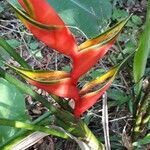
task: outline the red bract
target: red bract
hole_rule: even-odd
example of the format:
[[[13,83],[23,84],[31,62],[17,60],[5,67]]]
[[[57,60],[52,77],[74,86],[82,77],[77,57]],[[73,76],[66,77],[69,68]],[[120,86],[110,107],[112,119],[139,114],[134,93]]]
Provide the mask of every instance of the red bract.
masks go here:
[[[91,93],[90,93],[86,95],[81,98],[79,103],[76,104],[78,105],[76,105],[74,110],[74,114],[76,117],[80,117],[81,113],[82,114],[97,102],[97,101],[104,93],[110,86],[112,82],[107,83],[103,88],[100,88],[102,89],[98,92],[99,91]]]
[[[46,0],[18,0],[26,12],[22,11],[14,6],[12,6],[16,12],[19,17],[31,32],[40,40],[50,47],[68,56],[72,59],[73,63],[71,73],[60,71],[55,71],[39,72],[34,70],[30,70],[22,69],[10,66],[10,67],[14,69],[18,72],[31,84],[48,92],[56,95],[61,97],[74,99],[75,101],[74,116],[78,117],[81,115],[94,104],[109,87],[114,79],[119,67],[116,67],[112,69],[105,74],[94,80],[88,83],[80,90],[77,87],[77,83],[79,78],[83,75],[100,59],[106,54],[110,47],[114,44],[115,40],[120,32],[127,22],[129,18],[123,20],[105,32],[92,39],[86,41],[78,47],[77,46],[76,42],[74,37],[65,24],[60,18],[53,8],[48,4]],[[103,85],[97,89],[97,86],[103,84]]]
[[[18,68],[8,65],[11,68],[15,70],[24,78],[31,84],[35,86],[48,92],[48,93],[52,93],[58,96],[63,97],[68,97],[77,100],[79,99],[79,94],[78,89],[77,89],[75,84],[72,81],[70,77],[70,74],[66,72],[62,71],[50,71],[52,70],[42,71],[37,70],[32,71],[28,69]]]
[[[48,93],[52,93],[58,96],[66,98],[64,97],[66,97],[74,99],[76,102],[79,98],[78,91],[75,85],[73,84],[71,79],[70,78],[59,80],[61,81],[57,81],[54,83],[48,83],[48,82],[46,83],[38,82],[32,79],[32,80],[28,78],[26,80],[31,84],[38,87],[39,88],[44,90],[48,92]]]
[[[77,49],[77,45],[76,44],[75,39],[72,34],[69,30],[65,25],[65,24],[58,15],[55,11],[48,3],[46,0],[18,0],[23,7],[26,11],[29,16],[30,17],[36,21],[44,25],[51,26],[53,25],[57,27],[57,26],[59,27],[54,30],[47,29],[45,28],[41,28],[32,24],[27,20],[24,20],[25,23],[27,27],[36,37],[47,45],[51,48],[52,48],[59,51],[60,52],[70,56],[74,54],[74,53]]]
[[[80,91],[80,102],[75,106],[74,113],[76,117],[80,117],[80,115],[84,113],[87,110],[93,105],[97,102],[97,101],[110,86],[115,77],[118,70],[120,66],[113,68],[107,72],[103,75],[88,83],[84,85],[82,89]],[[90,91],[95,88],[96,86],[98,90]],[[100,87],[97,87],[98,86]]]
[[[96,49],[92,48],[83,50],[77,53],[76,57],[74,58],[73,67],[71,74],[73,81],[76,83],[81,76],[86,73],[89,69],[94,66],[96,62],[104,56],[112,45],[113,45],[115,41],[114,39],[110,41],[110,42],[103,45],[99,48],[94,48]]]

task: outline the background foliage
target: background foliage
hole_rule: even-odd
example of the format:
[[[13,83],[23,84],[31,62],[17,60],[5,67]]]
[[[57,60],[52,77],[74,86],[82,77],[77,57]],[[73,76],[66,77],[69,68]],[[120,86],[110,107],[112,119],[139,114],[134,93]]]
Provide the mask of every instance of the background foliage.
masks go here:
[[[98,76],[110,68],[110,67],[119,62],[138,47],[138,43],[141,33],[143,32],[146,12],[146,0],[139,1],[137,0],[112,0],[114,1],[104,0],[101,1],[97,0],[92,1],[88,0],[85,2],[77,0],[64,0],[63,2],[60,0],[48,0],[58,12],[69,26],[75,26],[72,29],[76,34],[78,42],[81,43],[85,38],[85,33],[88,37],[92,37],[103,31],[105,31],[107,27],[111,26],[116,22],[132,13],[134,13],[127,25],[126,29],[123,32],[116,43],[112,48],[108,54],[103,60],[98,62],[91,72],[82,79],[84,83]],[[33,68],[42,69],[59,69],[70,70],[70,63],[67,57],[58,54],[58,53],[51,50],[34,38],[14,16],[12,11],[5,1],[0,1],[0,36],[6,39],[6,40]],[[131,124],[132,118],[131,120],[134,105],[134,101],[136,98],[136,91],[134,91],[135,84],[132,70],[133,62],[132,60],[119,75],[107,93],[108,101],[109,119],[110,141],[113,149],[122,149],[129,144],[130,146],[130,141],[127,135],[130,135]],[[21,116],[16,116],[21,121],[26,121],[24,98],[24,95],[13,86],[3,79],[0,79],[0,89],[6,90],[0,93],[0,103],[5,103],[6,106],[13,102],[8,98],[16,96],[13,107],[9,112],[3,107],[2,115],[6,115],[11,114],[13,108],[13,113],[19,110]],[[87,113],[83,118],[95,134],[103,141],[102,127],[101,123],[102,111],[102,102],[99,102],[91,109]],[[38,103],[34,102],[31,98],[27,98],[26,103],[28,108],[28,112],[33,120],[45,112],[45,108]],[[150,138],[148,133],[145,137],[141,136],[134,144],[136,146],[143,149],[148,149]],[[51,138],[52,143],[47,139],[48,143],[55,145],[58,149],[66,147],[70,145],[73,147],[73,143],[65,142],[58,139]],[[6,53],[2,47],[0,47],[0,55],[8,62],[16,65],[16,62]],[[150,75],[150,58],[147,50],[146,58],[148,56],[146,68],[137,66],[137,69],[145,69],[146,75]],[[4,127],[0,128],[1,134],[3,129],[8,131],[6,136],[8,137],[14,134],[14,129]],[[43,95],[49,100],[53,100],[44,92],[40,90],[38,92]],[[149,133],[150,125],[145,127],[145,132]],[[63,5],[58,5],[58,3],[63,3]],[[84,33],[80,32],[81,29]],[[38,148],[38,145],[34,146]],[[8,12],[5,11],[7,8]],[[1,63],[0,65],[4,67]],[[0,109],[1,111],[1,104]]]

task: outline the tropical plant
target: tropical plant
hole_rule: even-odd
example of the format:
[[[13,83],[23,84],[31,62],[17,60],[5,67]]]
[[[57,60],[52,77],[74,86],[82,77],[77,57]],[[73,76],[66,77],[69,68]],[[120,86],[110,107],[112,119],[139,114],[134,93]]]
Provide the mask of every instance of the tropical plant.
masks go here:
[[[1,145],[1,148],[6,149],[13,147],[15,143],[29,135],[35,131],[40,131],[66,139],[71,138],[75,140],[79,145],[81,149],[93,149],[97,150],[101,149],[105,149],[103,144],[97,139],[80,117],[90,108],[94,105],[110,86],[122,66],[130,59],[133,54],[131,54],[119,64],[113,67],[102,75],[85,84],[83,87],[79,88],[78,83],[82,80],[80,80],[95,64],[100,58],[101,60],[115,42],[121,31],[128,21],[130,17],[122,20],[106,31],[105,32],[87,40],[78,46],[76,40],[69,28],[70,26],[66,25],[53,8],[46,0],[30,0],[18,0],[21,5],[21,8],[11,3],[10,4],[18,17],[33,34],[38,39],[50,48],[51,48],[67,56],[72,62],[72,67],[70,72],[54,70],[37,70],[31,69],[32,67],[28,65],[4,39],[0,38],[0,46],[8,53],[20,64],[20,67],[14,66],[6,63],[6,61],[1,58],[2,64],[6,67],[13,70],[29,83],[30,83],[30,86],[15,78],[4,70],[4,66],[0,67],[0,76],[16,87],[24,93],[32,96],[36,100],[40,102],[48,109],[48,113],[42,116],[37,120],[33,122],[29,122],[27,118],[22,120],[17,117],[8,118],[2,117],[0,119],[0,123],[4,128],[6,130],[5,126],[9,126],[13,127],[27,129],[15,133],[9,140],[5,140],[8,135],[3,139],[5,139]],[[49,93],[58,104],[59,104],[60,108],[53,105],[31,88],[32,85]],[[57,128],[52,127],[54,126],[47,127],[50,123],[51,125],[49,116],[51,116],[54,115]],[[71,107],[67,101],[73,101],[73,105]],[[106,148],[110,148],[109,144],[106,144]],[[17,102],[16,98],[15,104]],[[21,107],[25,109],[24,106]]]

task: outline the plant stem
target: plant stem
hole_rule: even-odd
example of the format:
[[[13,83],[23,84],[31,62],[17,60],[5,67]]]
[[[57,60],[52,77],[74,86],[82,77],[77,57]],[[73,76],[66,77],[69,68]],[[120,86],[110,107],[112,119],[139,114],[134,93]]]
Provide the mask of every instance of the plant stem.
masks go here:
[[[136,118],[134,122],[133,130],[133,134],[132,137],[133,141],[137,140],[137,139],[141,133],[143,129],[142,130],[143,126],[144,126],[148,123],[150,116],[150,79],[149,77],[149,82],[144,95],[141,101],[138,106],[139,106],[137,110]]]
[[[4,144],[0,145],[0,148],[3,149],[11,149],[12,146],[16,143],[23,139],[27,136],[33,132],[34,131],[30,131],[23,129],[22,130],[18,132],[13,136],[7,140]],[[49,116],[51,115],[50,112],[47,112],[34,121],[31,123],[34,124],[43,125],[43,121],[46,122],[44,121],[48,119],[49,121]]]
[[[0,149],[7,150],[9,150],[16,145],[18,145],[15,143],[19,143],[17,142],[21,141],[28,136],[33,133],[33,131],[22,129],[13,136],[7,140],[4,144],[0,145]],[[45,125],[45,121],[48,121],[49,123],[50,119],[49,116],[51,115],[50,112],[46,112],[46,113],[39,117],[39,118],[32,122],[32,124]]]
[[[59,129],[56,129],[52,127],[47,128],[49,127],[47,127],[36,125],[29,123],[25,123],[20,121],[12,120],[1,118],[0,119],[0,125],[13,127],[17,128],[30,130],[33,131],[39,131],[44,132],[48,134],[57,136],[63,138],[68,138],[67,134],[66,134]]]
[[[64,99],[55,95],[52,94],[50,95],[61,107],[62,108],[65,110],[70,111],[68,112],[72,112],[72,108],[69,106],[68,101],[67,101]]]

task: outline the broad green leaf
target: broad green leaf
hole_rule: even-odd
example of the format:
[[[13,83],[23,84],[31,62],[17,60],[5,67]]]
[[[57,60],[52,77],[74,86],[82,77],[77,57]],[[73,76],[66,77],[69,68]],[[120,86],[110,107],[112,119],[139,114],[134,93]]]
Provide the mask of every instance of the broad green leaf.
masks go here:
[[[97,36],[100,33],[101,29],[107,26],[107,20],[111,18],[112,10],[112,6],[109,0],[67,0],[48,0],[48,1],[56,10],[62,18],[67,25],[74,26],[78,28],[84,32],[89,38]]]
[[[11,119],[16,119],[21,121],[25,121],[27,120],[27,116],[25,112],[25,105],[24,96],[20,91],[16,89],[14,85],[12,85],[4,79],[0,78],[0,116],[4,118]],[[8,138],[14,135],[18,130],[15,129],[11,127],[0,126],[0,143],[1,143],[5,142]]]
[[[140,147],[143,145],[149,144],[150,142],[150,133],[148,134],[142,139],[138,140],[138,141],[133,143],[133,146]]]
[[[10,55],[7,53],[3,47],[2,48],[0,44],[0,55],[1,59],[5,59],[3,60],[8,61],[10,59]]]
[[[129,98],[130,99],[124,91],[117,90],[113,89],[109,89],[107,92],[107,94],[109,98],[110,99],[114,100],[116,104],[117,105],[121,105],[127,102],[128,100],[129,102]]]
[[[24,130],[26,129],[21,129],[19,132],[10,138],[8,139],[7,140],[4,144],[0,144],[0,149],[7,150],[12,149],[10,148],[14,147],[14,145],[20,141],[21,141],[29,135],[33,133],[31,132],[35,132],[34,131]],[[53,122],[51,121],[54,120],[50,113],[51,112],[47,112],[45,113],[38,118],[32,122],[32,124],[43,125],[48,125]]]
[[[0,67],[3,67],[4,65],[1,60],[1,54],[0,56]]]
[[[139,46],[135,54],[133,68],[134,79],[136,83],[137,81],[138,83],[137,91],[139,92],[141,88],[142,84],[142,80],[141,79],[145,73],[146,63],[147,65],[147,59],[149,55],[150,51],[150,0],[148,2],[147,14],[145,26],[143,34],[140,39],[139,44]]]

